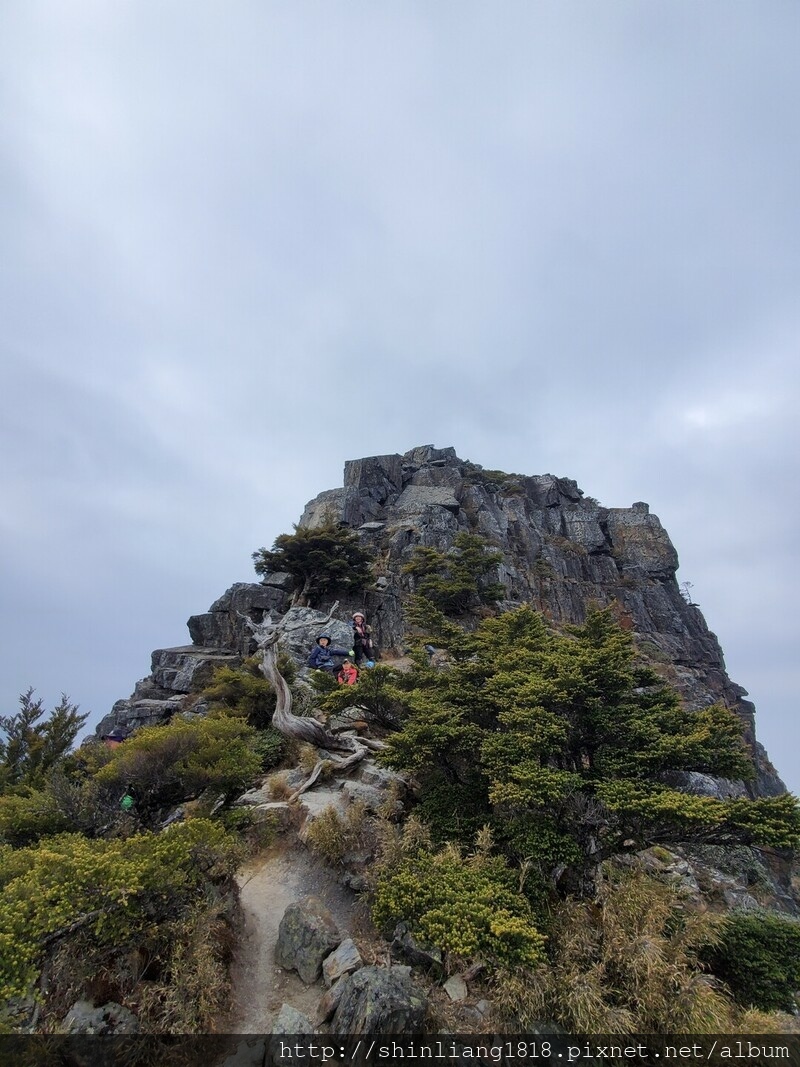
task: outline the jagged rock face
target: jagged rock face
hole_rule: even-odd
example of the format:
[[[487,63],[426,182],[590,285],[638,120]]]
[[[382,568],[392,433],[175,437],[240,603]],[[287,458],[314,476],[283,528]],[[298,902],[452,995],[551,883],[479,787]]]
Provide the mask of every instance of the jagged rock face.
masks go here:
[[[680,691],[689,706],[698,709],[719,701],[736,710],[745,723],[758,766],[757,792],[767,796],[785,790],[762,748],[754,743],[754,705],[744,698],[747,692],[728,678],[720,645],[696,606],[685,602],[675,578],[679,558],[664,528],[645,502],[636,502],[629,508],[606,508],[584,494],[573,480],[551,476],[518,476],[489,471],[458,458],[454,450],[423,446],[401,455],[373,457],[345,463],[344,487],[323,493],[308,504],[299,524],[313,528],[332,514],[357,531],[379,560],[380,578],[364,601],[381,648],[399,648],[403,640],[402,600],[413,590],[413,579],[401,572],[418,545],[447,550],[459,532],[478,533],[503,554],[497,577],[507,588],[506,608],[529,602],[559,623],[582,623],[589,602],[619,602],[623,618],[666,679]]]
[[[582,622],[589,602],[619,602],[623,622],[630,626],[644,652],[695,710],[719,701],[736,710],[744,721],[757,764],[756,793],[770,796],[786,790],[754,735],[754,708],[743,689],[728,679],[720,646],[697,607],[685,601],[675,580],[678,556],[662,524],[643,501],[626,508],[606,508],[584,494],[574,481],[550,475],[524,476],[494,472],[458,458],[454,449],[422,446],[405,453],[359,459],[345,463],[343,487],[322,492],[306,506],[299,525],[313,528],[333,517],[357,531],[365,546],[375,554],[376,582],[364,596],[341,601],[338,617],[347,621],[352,610],[365,609],[380,649],[400,651],[404,641],[403,601],[413,590],[413,578],[401,572],[418,545],[448,550],[459,532],[477,533],[503,554],[496,578],[507,588],[506,608],[529,602],[558,624]],[[203,614],[193,616],[188,623],[194,647],[154,652],[152,675],[139,684],[131,700],[118,702],[100,726],[137,725],[170,717],[181,695],[199,688],[197,683],[215,662],[236,662],[253,649],[245,617],[258,621],[289,609],[291,580],[286,574],[272,574],[259,583],[236,583]],[[291,653],[302,664],[313,640],[314,613],[299,620]]]

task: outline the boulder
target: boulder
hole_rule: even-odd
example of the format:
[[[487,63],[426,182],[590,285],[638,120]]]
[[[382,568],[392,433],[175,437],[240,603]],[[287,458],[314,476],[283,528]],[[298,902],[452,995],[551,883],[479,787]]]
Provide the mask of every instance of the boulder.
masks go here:
[[[277,832],[282,833],[288,831],[292,826],[295,808],[291,805],[284,801],[272,801],[265,803],[260,803],[250,808],[250,817],[254,823],[264,823],[271,824]]]
[[[325,622],[327,613],[304,607],[296,607],[287,611],[283,618],[280,645],[299,664],[305,666],[309,655],[319,635],[324,632],[331,636],[331,645],[347,651],[352,649],[353,630],[349,620],[345,622],[340,619],[335,619]]]
[[[376,456],[346,462],[344,468],[344,489],[368,490],[373,498],[381,504],[385,502],[389,496],[400,491],[403,477],[401,456],[397,454]]]
[[[233,803],[237,806],[253,806],[267,804],[272,802],[272,798],[267,787],[262,786],[252,788],[239,796]]]
[[[452,975],[444,984],[443,988],[452,1002],[463,1002],[468,997],[468,990],[467,985],[464,979],[461,975]]]
[[[664,580],[672,579],[678,566],[678,556],[667,534],[657,517],[640,509],[608,508],[607,512],[606,529],[613,555],[623,573]]]
[[[451,487],[443,486],[432,486],[408,485],[394,505],[395,511],[400,515],[411,515],[418,516],[424,513],[429,507],[440,507],[455,513],[459,511],[460,505]]]
[[[405,792],[408,788],[406,779],[395,771],[380,766],[370,759],[366,759],[361,763],[360,778],[361,782],[384,791],[396,788],[401,792]]]
[[[665,772],[661,777],[664,783],[674,788],[693,795],[710,797],[720,800],[725,800],[746,797],[746,790],[742,782],[716,777],[699,772],[691,771],[685,772],[679,771]]]
[[[346,938],[323,962],[322,969],[323,979],[326,986],[330,987],[343,976],[353,972],[363,965],[363,961],[357,947],[351,938]]]
[[[315,1027],[307,1016],[292,1006],[285,1003],[283,1003],[273,1024],[272,1034],[311,1035],[315,1033]]]
[[[345,989],[349,980],[349,975],[344,975],[329,988],[321,999],[316,1010],[315,1019],[316,1025],[319,1026],[329,1021],[333,1016],[338,1007]]]
[[[128,1035],[139,1033],[139,1023],[137,1018],[130,1010],[115,1002],[110,1002],[96,1008],[90,1001],[80,1000],[71,1007],[61,1024],[61,1032],[74,1035],[113,1034]]]
[[[257,622],[263,621],[264,616],[284,611],[288,603],[288,595],[283,586],[275,586],[262,583],[234,583],[205,613],[190,617],[187,624],[193,645],[245,654],[251,650],[251,634],[245,622],[246,616]]]
[[[386,792],[374,786],[357,781],[345,780],[342,787],[342,791],[348,803],[360,802],[368,812],[375,812],[386,803],[387,797]]]
[[[151,657],[151,677],[154,684],[167,692],[185,694],[198,691],[209,684],[215,669],[224,666],[238,666],[242,659],[238,654],[220,650],[205,649],[200,650],[194,646],[182,646],[173,648],[155,650]]]
[[[443,964],[442,951],[437,947],[429,947],[422,944],[412,935],[405,923],[399,923],[395,928],[390,948],[391,954],[397,958],[404,958],[413,966],[438,973],[442,968]]]
[[[370,521],[376,517],[380,509],[378,502],[372,499],[368,490],[364,491],[349,487],[339,489],[327,490],[321,493],[306,505],[298,524],[300,528],[314,529],[327,524],[332,518],[335,522],[344,524],[352,528],[357,528],[366,521]]]
[[[404,465],[416,468],[428,464],[460,463],[455,450],[452,446],[438,449],[431,445],[416,446],[402,455]]]
[[[306,985],[315,982],[321,974],[323,961],[343,940],[343,936],[328,908],[316,897],[310,896],[288,906],[280,922],[276,950],[276,963],[287,970],[296,970]]]
[[[339,1034],[352,1034],[375,1033],[384,1034],[423,1033],[427,1005],[427,995],[412,982],[409,967],[382,968],[374,966],[362,967],[350,977],[332,1021],[332,1032]]]
[[[341,782],[337,782],[333,787],[322,787],[309,790],[299,797],[296,805],[302,820],[302,825],[299,836],[302,841],[306,840],[309,829],[313,822],[329,809],[333,808],[339,815],[344,816],[347,810],[347,800],[341,789]]]
[[[177,695],[168,700],[145,699],[139,700],[119,700],[115,702],[110,713],[103,717],[96,728],[96,736],[101,737],[116,727],[130,733],[142,727],[154,725],[167,721],[180,711],[184,698]]]

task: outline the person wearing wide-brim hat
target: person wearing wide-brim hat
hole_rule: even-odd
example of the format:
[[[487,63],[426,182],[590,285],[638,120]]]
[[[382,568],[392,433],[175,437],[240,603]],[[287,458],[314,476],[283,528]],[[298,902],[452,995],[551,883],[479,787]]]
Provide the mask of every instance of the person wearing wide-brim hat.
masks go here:
[[[330,634],[324,633],[318,636],[312,649],[307,662],[308,666],[317,669],[333,672],[337,669],[337,665],[333,662],[333,657],[348,657],[351,651],[332,647]]]

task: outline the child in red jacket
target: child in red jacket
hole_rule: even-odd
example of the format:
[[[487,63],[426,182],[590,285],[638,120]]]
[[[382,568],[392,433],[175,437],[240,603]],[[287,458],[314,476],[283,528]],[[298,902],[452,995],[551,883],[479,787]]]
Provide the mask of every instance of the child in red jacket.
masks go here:
[[[359,672],[349,659],[345,659],[337,675],[337,680],[340,685],[354,685],[358,680]]]

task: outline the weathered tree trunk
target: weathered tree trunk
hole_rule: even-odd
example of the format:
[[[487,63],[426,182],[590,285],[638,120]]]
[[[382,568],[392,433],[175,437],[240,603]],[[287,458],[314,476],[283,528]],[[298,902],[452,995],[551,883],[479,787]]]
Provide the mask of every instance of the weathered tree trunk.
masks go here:
[[[296,716],[291,712],[292,700],[291,692],[285,679],[277,667],[278,648],[276,635],[276,642],[264,647],[262,655],[261,671],[275,689],[277,701],[271,724],[282,734],[329,750],[352,752],[354,747],[347,738],[339,738],[330,732],[317,720],[307,717]]]
[[[317,720],[292,714],[292,692],[277,666],[278,644],[282,624],[272,624],[269,616],[263,623],[255,624],[247,617],[247,623],[254,635],[261,654],[261,670],[276,692],[276,707],[271,724],[285,736],[299,740],[329,751],[348,753],[346,758],[335,761],[337,770],[344,771],[363,759],[370,750],[381,750],[384,743],[352,735],[340,737],[328,730]],[[302,786],[289,798],[291,802],[313,785],[321,773],[325,760],[320,760]],[[338,606],[336,601],[323,625],[329,622]]]

